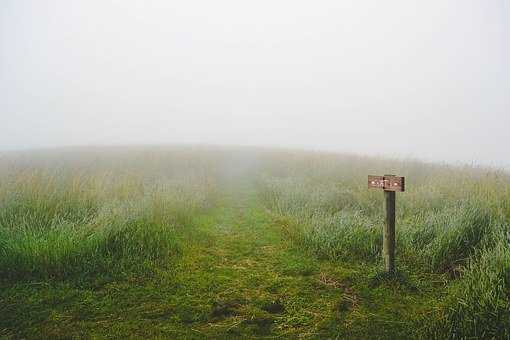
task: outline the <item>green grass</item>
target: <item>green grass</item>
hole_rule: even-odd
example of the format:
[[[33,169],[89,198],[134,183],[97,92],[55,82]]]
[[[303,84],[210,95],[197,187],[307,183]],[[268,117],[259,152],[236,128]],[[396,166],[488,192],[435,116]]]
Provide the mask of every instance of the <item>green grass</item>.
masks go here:
[[[430,331],[434,334],[450,334],[460,338],[468,338],[474,335],[486,338],[510,338],[510,332],[510,304],[508,300],[509,296],[510,276],[510,229],[506,227],[498,233],[491,244],[477,250],[476,254],[470,258],[469,262],[463,269],[461,279],[454,281],[448,288],[448,294],[445,301],[440,304],[440,319],[434,323],[435,329]]]
[[[180,253],[179,234],[191,224],[193,217],[215,203],[214,192],[210,188],[181,184],[162,184],[142,186],[143,179],[124,181],[112,184],[104,178],[61,177],[57,174],[35,173],[28,176],[16,177],[5,183],[0,200],[0,277],[10,280],[37,279],[74,279],[87,280],[103,273],[123,273],[127,268],[147,270],[156,265],[168,262]]]
[[[385,160],[333,154],[226,148],[149,147],[47,151],[29,154],[7,154],[0,163],[0,337],[14,338],[125,337],[200,338],[438,338],[509,338],[510,323],[510,177],[506,173],[479,168],[459,168],[408,161]],[[383,194],[366,188],[366,175],[392,172],[407,176],[407,191],[397,195],[397,276],[384,275],[381,271]]]
[[[398,195],[397,261],[400,268],[419,285],[428,281],[442,281],[447,289],[435,289],[439,296],[431,302],[425,318],[416,315],[417,324],[414,336],[463,338],[478,337],[508,337],[510,303],[509,298],[510,286],[508,278],[510,271],[507,255],[510,244],[507,237],[510,227],[510,179],[507,174],[476,168],[459,169],[421,164],[425,172],[407,172],[412,163],[383,161],[376,167],[366,160],[355,165],[363,174],[393,172],[407,176],[409,184],[406,192]],[[376,265],[380,262],[383,217],[382,194],[359,186],[366,183],[354,173],[344,174],[351,166],[344,163],[345,159],[325,156],[304,165],[299,161],[292,160],[294,172],[288,176],[268,176],[262,183],[262,197],[268,207],[282,222],[282,228],[298,247],[308,250],[318,257],[340,262],[361,263]]]

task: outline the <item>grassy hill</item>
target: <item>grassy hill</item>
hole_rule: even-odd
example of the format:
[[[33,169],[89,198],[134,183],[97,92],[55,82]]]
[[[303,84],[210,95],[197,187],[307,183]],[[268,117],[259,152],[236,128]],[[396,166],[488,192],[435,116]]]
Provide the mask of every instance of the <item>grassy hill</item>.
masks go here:
[[[328,153],[247,148],[155,147],[74,148],[0,154],[0,338],[129,337],[230,338],[302,337],[309,338],[508,338],[510,326],[510,175],[504,171],[471,167],[460,167]],[[397,275],[390,277],[381,273],[382,226],[384,222],[382,193],[367,189],[366,175],[385,173],[406,176],[406,192],[397,194]]]

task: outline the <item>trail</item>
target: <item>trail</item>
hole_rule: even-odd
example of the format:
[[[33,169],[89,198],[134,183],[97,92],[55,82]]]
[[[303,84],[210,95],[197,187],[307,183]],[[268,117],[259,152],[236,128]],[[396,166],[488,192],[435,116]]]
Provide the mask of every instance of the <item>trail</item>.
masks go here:
[[[179,267],[177,281],[180,285],[176,292],[176,310],[180,311],[181,321],[190,325],[181,335],[190,336],[189,329],[198,336],[217,337],[318,336],[325,333],[331,334],[332,329],[341,326],[342,313],[354,307],[355,298],[347,299],[353,294],[348,285],[348,281],[341,281],[342,273],[300,251],[294,249],[266,210],[249,190],[244,193],[234,192],[221,208],[201,222],[200,228],[207,237],[202,240],[194,240],[187,250]]]
[[[284,232],[285,221],[279,221],[266,210],[251,187],[239,187],[224,194],[221,204],[210,212],[196,218],[195,225],[184,233],[182,254],[169,266],[160,268],[155,274],[130,277],[126,280],[113,280],[82,287],[64,282],[34,284],[30,283],[10,287],[2,293],[12,316],[24,314],[24,318],[10,318],[7,322],[8,328],[0,329],[0,335],[28,338],[71,338],[134,338],[222,339],[235,338],[408,338],[409,327],[402,320],[411,313],[413,306],[422,306],[412,294],[402,295],[402,291],[389,287],[367,288],[367,268],[318,259],[291,242]]]

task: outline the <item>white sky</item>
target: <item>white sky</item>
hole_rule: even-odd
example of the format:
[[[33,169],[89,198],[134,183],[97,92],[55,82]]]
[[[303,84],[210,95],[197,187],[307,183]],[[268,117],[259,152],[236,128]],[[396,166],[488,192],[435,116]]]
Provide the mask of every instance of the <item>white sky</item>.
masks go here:
[[[440,161],[480,163],[501,166],[510,166],[510,52],[510,0],[340,1],[240,1],[135,1],[121,0],[43,1],[3,0],[0,4],[0,150],[71,145],[190,143],[235,144],[298,147],[411,157]]]

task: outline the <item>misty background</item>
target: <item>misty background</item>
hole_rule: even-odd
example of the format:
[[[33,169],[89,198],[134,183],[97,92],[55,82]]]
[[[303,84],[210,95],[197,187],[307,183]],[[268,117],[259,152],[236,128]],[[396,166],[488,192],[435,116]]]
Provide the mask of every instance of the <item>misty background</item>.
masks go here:
[[[78,145],[160,144],[178,143],[256,145],[328,150],[424,159],[433,161],[470,163],[510,167],[510,101],[509,40],[510,3],[504,0],[434,1],[113,1],[27,1],[5,0],[0,3],[0,150],[10,150]]]

